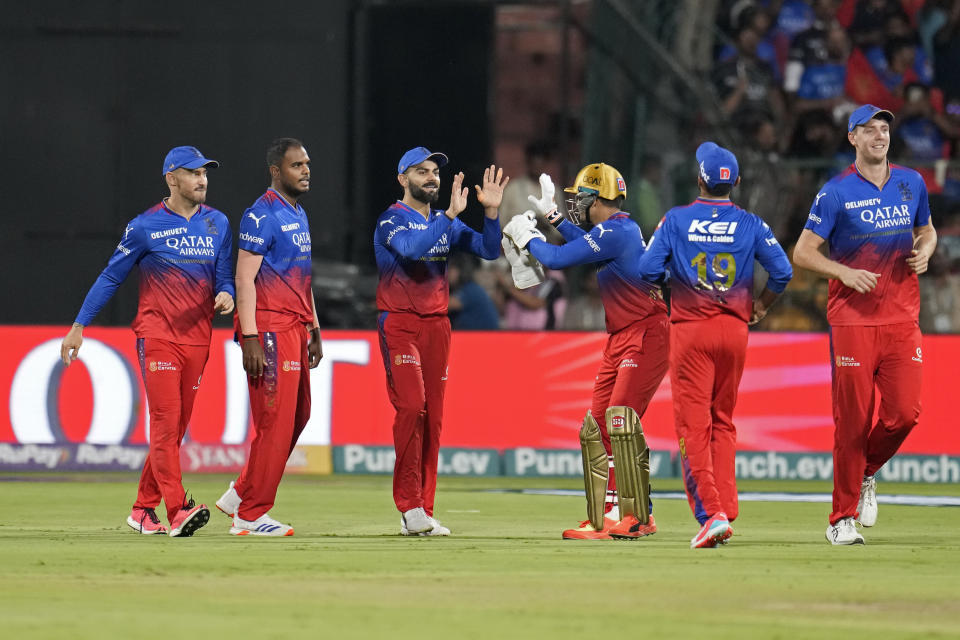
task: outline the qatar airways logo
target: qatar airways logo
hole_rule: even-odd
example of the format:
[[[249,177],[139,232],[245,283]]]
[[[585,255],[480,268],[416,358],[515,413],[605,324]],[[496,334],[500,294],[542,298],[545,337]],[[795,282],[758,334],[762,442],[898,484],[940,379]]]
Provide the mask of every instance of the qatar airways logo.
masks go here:
[[[881,229],[895,227],[905,227],[910,225],[912,217],[907,205],[895,205],[893,206],[878,207],[875,209],[864,209],[860,212],[859,216],[862,222],[873,225],[874,229]]]
[[[179,256],[206,257],[215,257],[215,250],[213,244],[213,238],[208,236],[191,236],[173,237],[168,237],[165,242],[166,246],[171,249],[178,252]]]
[[[301,253],[310,252],[311,250],[311,237],[309,232],[299,232],[291,234],[291,240],[294,245],[298,247]]]

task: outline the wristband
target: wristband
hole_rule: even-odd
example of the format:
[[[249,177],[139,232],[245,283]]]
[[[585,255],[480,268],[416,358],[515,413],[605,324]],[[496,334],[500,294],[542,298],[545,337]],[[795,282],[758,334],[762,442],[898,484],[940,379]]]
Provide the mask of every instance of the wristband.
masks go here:
[[[559,226],[559,225],[563,220],[563,216],[558,209],[555,209],[545,217],[548,223],[555,227]]]
[[[256,334],[242,334],[242,338],[243,340],[247,340],[258,339],[260,335]]]

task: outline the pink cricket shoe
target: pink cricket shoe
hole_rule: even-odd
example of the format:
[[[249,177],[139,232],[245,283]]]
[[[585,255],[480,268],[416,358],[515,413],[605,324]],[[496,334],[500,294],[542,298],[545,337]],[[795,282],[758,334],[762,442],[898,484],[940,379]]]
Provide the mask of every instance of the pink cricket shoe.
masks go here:
[[[130,515],[127,519],[127,524],[137,532],[145,535],[162,534],[167,534],[167,527],[161,523],[153,508],[144,508],[134,507]]]
[[[173,519],[169,533],[169,537],[190,537],[199,529],[209,522],[210,512],[204,504],[196,505],[192,497],[187,503],[182,506]]]
[[[713,548],[729,539],[733,533],[732,528],[726,515],[724,512],[718,512],[706,521],[698,533],[691,541],[691,548]]]

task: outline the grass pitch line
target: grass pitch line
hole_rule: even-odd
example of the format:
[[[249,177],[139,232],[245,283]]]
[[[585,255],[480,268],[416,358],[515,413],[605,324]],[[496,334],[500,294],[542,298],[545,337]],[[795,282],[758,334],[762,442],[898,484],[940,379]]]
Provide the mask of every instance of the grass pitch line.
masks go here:
[[[833,500],[830,494],[818,493],[773,492],[740,492],[739,501],[750,502],[786,502],[829,503]],[[888,495],[878,494],[877,499],[879,504],[939,507],[960,507],[960,497],[954,496],[928,496],[900,494],[896,495]],[[499,489],[489,491],[495,493],[520,493],[530,495],[547,495],[583,497],[585,493],[581,490],[551,489]],[[686,495],[682,492],[652,492],[651,497],[655,499],[671,499],[686,500]]]

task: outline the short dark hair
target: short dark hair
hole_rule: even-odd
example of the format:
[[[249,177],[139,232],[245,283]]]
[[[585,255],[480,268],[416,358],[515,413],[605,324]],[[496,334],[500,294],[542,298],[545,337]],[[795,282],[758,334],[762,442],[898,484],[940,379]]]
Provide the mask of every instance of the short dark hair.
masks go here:
[[[724,197],[729,195],[734,185],[724,183],[715,185],[714,187],[710,187],[704,183],[706,191],[710,196],[717,197]]]
[[[619,209],[621,209],[625,200],[624,196],[618,195],[615,199],[597,198],[609,206]]]
[[[267,166],[280,166],[285,155],[288,149],[292,147],[304,147],[303,143],[298,139],[287,137],[284,137],[273,140],[268,148],[266,156]]]

